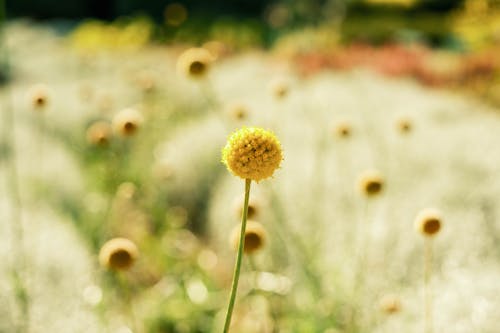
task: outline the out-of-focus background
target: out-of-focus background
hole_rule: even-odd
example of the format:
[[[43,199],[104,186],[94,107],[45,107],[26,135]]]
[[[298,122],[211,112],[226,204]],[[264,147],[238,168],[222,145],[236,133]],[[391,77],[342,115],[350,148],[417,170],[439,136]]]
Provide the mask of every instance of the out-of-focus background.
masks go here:
[[[233,230],[239,226],[245,181],[229,173],[221,162],[221,151],[229,134],[242,126],[258,126],[274,131],[283,146],[284,160],[272,178],[251,185],[250,220],[260,224],[253,237],[256,251],[245,255],[231,332],[244,333],[389,333],[498,333],[500,329],[500,218],[500,2],[495,0],[339,0],[261,1],[17,0],[4,3],[0,60],[0,256],[0,332],[73,332],[166,333],[221,332],[228,300],[235,254]],[[433,207],[442,228],[432,237],[415,227],[418,213]]]

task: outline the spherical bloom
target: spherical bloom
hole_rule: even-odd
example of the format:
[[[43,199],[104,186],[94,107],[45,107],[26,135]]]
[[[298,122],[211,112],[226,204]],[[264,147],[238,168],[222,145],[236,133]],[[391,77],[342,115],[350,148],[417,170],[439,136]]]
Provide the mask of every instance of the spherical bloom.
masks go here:
[[[394,314],[400,311],[402,306],[401,307],[401,302],[399,298],[395,295],[389,294],[383,296],[380,300],[379,305],[381,310],[387,314]]]
[[[383,179],[381,175],[378,171],[374,170],[368,170],[361,174],[358,179],[358,186],[362,193],[368,196],[374,196],[378,194],[382,191],[384,183]]]
[[[115,115],[112,122],[115,132],[123,136],[130,136],[135,134],[143,122],[143,116],[137,110],[133,109],[124,109]]]
[[[434,209],[425,209],[420,212],[415,219],[415,227],[418,232],[425,236],[430,237],[434,236],[440,231],[442,222],[441,214],[438,210]]]
[[[400,118],[396,123],[396,127],[398,131],[402,134],[404,134],[408,133],[412,130],[413,126],[412,122],[410,119],[406,118]]]
[[[204,76],[208,71],[213,60],[212,54],[207,50],[203,48],[190,48],[182,53],[179,57],[177,63],[177,69],[180,73],[192,78],[200,78]]]
[[[273,133],[261,128],[249,127],[245,127],[236,131],[230,136],[226,145],[222,151],[222,161],[233,174],[244,179],[250,179],[258,182],[258,181],[272,176],[274,172],[280,165],[283,158],[281,144]]]
[[[135,244],[131,241],[125,238],[115,238],[106,242],[102,247],[99,254],[99,259],[101,266],[109,269],[116,270],[126,270],[130,268],[133,264],[137,258],[139,253],[137,248]]]
[[[49,94],[48,89],[45,85],[41,84],[37,84],[30,89],[29,96],[30,101],[33,108],[33,109],[38,110],[42,110],[47,106],[49,98]]]
[[[284,79],[276,79],[272,81],[271,81],[269,85],[269,88],[271,92],[276,98],[280,99],[285,98],[289,91],[289,87],[287,83]]]
[[[267,235],[265,229],[260,223],[250,220],[246,223],[245,236],[244,252],[247,254],[251,254],[255,252],[263,247],[265,243]],[[232,247],[236,250],[238,249],[239,241],[241,230],[241,225],[237,225],[232,231],[230,237],[230,243]]]
[[[104,146],[108,144],[111,138],[112,133],[110,124],[106,121],[97,121],[92,124],[87,130],[86,134],[87,140],[90,144],[100,146]]]
[[[352,129],[350,124],[346,122],[341,122],[337,124],[336,124],[334,128],[334,133],[337,137],[342,138],[346,138],[350,136],[352,132]]]
[[[228,106],[228,110],[227,111],[230,116],[234,119],[238,121],[245,120],[243,119],[247,118],[248,113],[247,109],[244,105],[239,103],[235,103]]]
[[[248,219],[252,219],[257,218],[261,210],[261,204],[259,201],[252,197],[250,197],[249,200],[248,204],[247,215]],[[244,196],[238,196],[234,201],[235,212],[237,216],[235,217],[241,217],[243,212],[244,204]]]

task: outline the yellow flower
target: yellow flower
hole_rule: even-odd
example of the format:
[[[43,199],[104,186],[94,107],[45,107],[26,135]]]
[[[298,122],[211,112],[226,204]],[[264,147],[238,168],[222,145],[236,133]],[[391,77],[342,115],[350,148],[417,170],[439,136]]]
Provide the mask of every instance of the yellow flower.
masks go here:
[[[130,268],[138,257],[138,250],[135,244],[131,241],[125,238],[115,238],[106,242],[102,247],[99,254],[99,259],[101,266],[109,269],[118,270],[126,270]]]
[[[208,70],[210,66],[213,61],[213,57],[209,51],[203,48],[190,48],[181,54],[178,59],[177,65],[177,69],[180,73],[192,78],[200,78],[204,76]]]
[[[415,220],[415,227],[418,232],[427,237],[431,237],[435,235],[440,231],[441,227],[441,216],[440,212],[435,209],[425,209],[420,212],[417,216]]]
[[[384,181],[381,175],[378,171],[374,170],[367,170],[359,176],[358,181],[358,186],[361,192],[367,196],[371,197],[376,195],[380,193],[383,189],[384,185]]]
[[[87,131],[87,140],[90,144],[100,146],[106,146],[109,142],[111,138],[111,127],[109,123],[105,121],[97,121],[90,126]]]
[[[45,85],[41,84],[37,84],[31,88],[29,95],[33,109],[38,110],[42,110],[47,106],[49,98],[49,94],[48,89]]]
[[[266,232],[264,228],[260,223],[250,220],[247,223],[245,231],[245,237],[244,252],[247,254],[251,254],[260,249],[264,246],[266,238]],[[232,230],[229,241],[232,247],[236,250],[238,249],[241,228],[240,224]]]
[[[115,132],[125,137],[134,135],[143,123],[143,117],[140,112],[134,109],[124,109],[115,115],[112,122]]]
[[[222,161],[233,174],[242,178],[257,181],[271,177],[276,169],[279,167],[283,158],[281,144],[273,133],[262,128],[250,127],[244,127],[236,131],[230,136],[226,145],[222,151]]]

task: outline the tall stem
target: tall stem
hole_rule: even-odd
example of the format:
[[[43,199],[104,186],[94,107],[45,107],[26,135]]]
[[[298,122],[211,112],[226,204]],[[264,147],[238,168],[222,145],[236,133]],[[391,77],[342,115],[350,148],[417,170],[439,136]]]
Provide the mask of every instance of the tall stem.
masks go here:
[[[235,302],[237,290],[239,279],[244,247],[245,237],[245,233],[247,218],[249,197],[251,181],[250,179],[245,179],[245,192],[244,207],[242,217],[240,236],[238,250],[235,265],[232,283],[230,298],[223,332],[225,333],[229,332],[232,314]]]

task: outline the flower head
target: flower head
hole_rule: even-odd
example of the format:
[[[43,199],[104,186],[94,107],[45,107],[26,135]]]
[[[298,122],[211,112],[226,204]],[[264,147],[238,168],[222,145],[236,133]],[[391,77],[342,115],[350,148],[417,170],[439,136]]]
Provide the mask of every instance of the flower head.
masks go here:
[[[115,115],[113,119],[113,127],[115,131],[119,134],[123,136],[130,136],[134,135],[142,124],[143,120],[143,116],[137,110],[133,109],[124,109]]]
[[[273,133],[262,128],[250,127],[245,127],[232,133],[222,151],[222,161],[233,174],[244,179],[250,179],[258,182],[258,181],[272,176],[274,172],[280,165],[283,158],[281,144]]]
[[[401,307],[401,302],[399,298],[395,295],[391,294],[388,294],[383,296],[380,300],[379,305],[381,310],[387,314],[394,314],[400,311],[402,306]]]
[[[210,66],[213,61],[213,57],[211,53],[207,50],[203,48],[190,48],[182,53],[179,57],[177,63],[177,68],[180,73],[192,78],[200,78],[204,76],[208,71]]]
[[[405,134],[411,132],[413,125],[411,120],[407,118],[401,118],[396,122],[396,127],[397,129],[401,134]]]
[[[92,124],[87,130],[86,134],[87,136],[87,140],[90,144],[98,146],[106,146],[109,142],[111,138],[111,127],[109,123],[105,121],[97,121]]]
[[[33,109],[38,110],[42,110],[47,106],[49,98],[49,94],[48,89],[45,85],[41,84],[37,84],[31,88],[29,95]]]
[[[336,124],[334,128],[334,133],[337,137],[342,138],[346,138],[350,136],[352,132],[352,129],[350,124],[346,122],[341,122],[337,124]]]
[[[244,253],[251,254],[260,249],[264,246],[266,238],[266,232],[264,228],[260,223],[250,220],[246,223],[245,236]],[[230,242],[232,247],[236,250],[238,249],[241,228],[240,224],[232,230],[230,237]]]
[[[280,99],[285,98],[289,91],[289,87],[288,84],[284,79],[278,78],[270,82],[269,87],[270,91],[275,98]]]
[[[441,221],[441,214],[438,210],[434,209],[425,209],[420,212],[415,219],[415,227],[418,232],[427,237],[431,237],[435,235],[440,231],[442,222]]]
[[[368,196],[374,196],[378,194],[382,191],[384,183],[383,179],[381,175],[378,171],[374,170],[368,170],[361,174],[358,180],[358,185],[362,193]]]
[[[130,268],[138,257],[138,250],[135,244],[131,241],[125,238],[115,238],[106,242],[102,247],[99,254],[99,260],[101,265],[106,268],[114,270],[126,270]]]

